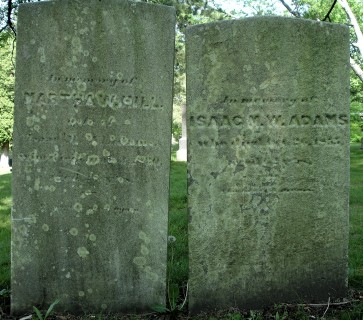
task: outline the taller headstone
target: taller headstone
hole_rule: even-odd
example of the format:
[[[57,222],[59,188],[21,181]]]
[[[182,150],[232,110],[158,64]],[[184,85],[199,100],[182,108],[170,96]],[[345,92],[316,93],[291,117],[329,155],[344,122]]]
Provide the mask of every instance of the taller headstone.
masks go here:
[[[187,49],[188,177],[190,273],[190,310],[194,313],[201,310],[234,306],[249,308],[261,307],[280,302],[324,301],[345,295],[347,286],[349,155],[349,32],[347,26],[291,18],[261,17],[196,26],[187,29]]]
[[[165,304],[168,199],[171,127],[175,12],[171,7],[116,0],[65,0],[20,5],[18,27],[14,143],[12,269],[12,312],[17,313],[29,311],[33,305],[47,306],[57,298],[61,298],[59,309],[64,312],[81,313],[144,311],[156,304]]]

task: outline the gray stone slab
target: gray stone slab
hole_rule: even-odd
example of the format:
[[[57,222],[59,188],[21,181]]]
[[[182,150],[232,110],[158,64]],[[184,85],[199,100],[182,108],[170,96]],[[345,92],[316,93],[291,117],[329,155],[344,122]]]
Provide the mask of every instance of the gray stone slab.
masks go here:
[[[45,308],[57,298],[62,299],[57,310],[74,313],[104,313],[148,311],[155,304],[165,305],[168,200],[172,102],[175,11],[171,7],[116,0],[102,1],[90,0],[84,1],[64,0],[20,5],[18,24],[14,148],[12,239],[12,313],[17,314],[31,311],[33,304]]]
[[[282,302],[305,302],[324,301],[345,295],[347,286],[348,209],[349,177],[349,32],[346,26],[299,19],[272,17],[260,17],[190,27],[187,32],[187,90],[188,158],[189,246],[190,253],[189,306],[192,313],[208,309],[232,307],[255,308]]]

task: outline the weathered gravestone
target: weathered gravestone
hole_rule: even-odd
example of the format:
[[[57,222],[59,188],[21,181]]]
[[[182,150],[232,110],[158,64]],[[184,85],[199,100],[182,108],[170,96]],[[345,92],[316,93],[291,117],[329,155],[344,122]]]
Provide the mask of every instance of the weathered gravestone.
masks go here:
[[[65,0],[21,5],[19,10],[17,52],[14,151],[12,266],[12,312],[17,313],[29,311],[33,305],[47,306],[60,297],[60,310],[74,313],[144,311],[156,304],[165,304],[167,227],[171,125],[175,11],[170,7],[115,0],[104,1],[92,0],[82,1]]]
[[[202,25],[189,28],[187,34],[188,171],[190,275],[189,309],[194,313],[200,310],[237,306],[245,308],[261,307],[280,302],[324,301],[345,295],[347,285],[349,154],[349,28],[340,25],[289,18],[264,17]]]

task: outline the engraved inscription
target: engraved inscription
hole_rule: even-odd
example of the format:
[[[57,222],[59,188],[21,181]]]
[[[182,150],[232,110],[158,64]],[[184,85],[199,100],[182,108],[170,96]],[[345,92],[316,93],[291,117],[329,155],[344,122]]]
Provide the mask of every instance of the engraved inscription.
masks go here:
[[[108,84],[112,87],[113,87],[117,84],[126,85],[133,85],[137,79],[137,78],[133,76],[134,77],[127,78],[123,76],[121,72],[116,73],[112,72],[112,77],[87,77],[87,78],[71,76],[54,75],[52,74],[49,78],[49,80],[53,83],[59,83],[61,82],[75,84],[81,82],[83,82],[91,84]]]
[[[246,97],[238,98],[229,96],[225,96],[224,101],[223,99],[222,103],[237,104],[261,104],[282,103],[286,103],[292,105],[298,103],[307,103],[309,104],[318,102],[318,98],[314,96],[310,97]]]
[[[309,115],[307,114],[295,114],[291,115],[277,114],[265,114],[256,113],[245,116],[236,114],[236,115],[219,114],[205,115],[202,114],[189,116],[190,126],[205,127],[260,127],[264,126],[271,127],[276,127],[280,126],[285,127],[324,126],[337,126],[335,125],[343,126],[348,124],[348,115],[346,114],[329,113]]]
[[[276,204],[284,194],[311,194],[319,190],[319,182],[312,176],[315,166],[315,160],[305,148],[318,147],[337,148],[345,144],[345,137],[342,133],[349,124],[349,117],[347,113],[335,112],[315,111],[310,107],[319,101],[315,97],[303,98],[245,98],[237,99],[226,96],[224,101],[206,106],[206,112],[192,113],[189,117],[189,128],[199,134],[192,133],[196,138],[190,142],[192,148],[201,148],[207,152],[216,153],[222,152],[223,158],[228,159],[223,168],[210,173],[214,185],[221,194],[227,194],[231,197],[238,195],[237,203],[244,214],[250,210],[265,215],[274,212]],[[224,182],[226,175],[230,175],[229,183]],[[237,108],[233,104],[242,104]],[[275,112],[270,109],[280,110]]]
[[[113,157],[97,155],[93,154],[90,155],[84,152],[82,153],[74,152],[73,155],[67,156],[59,156],[58,153],[55,159],[55,153],[45,154],[38,154],[38,150],[35,149],[28,154],[22,153],[17,155],[17,159],[20,161],[25,161],[34,165],[38,164],[42,161],[49,161],[61,163],[65,165],[70,164],[73,166],[85,164],[89,166],[102,165],[112,165],[119,164],[127,166],[131,166],[144,165],[148,167],[157,168],[161,168],[161,160],[158,156],[142,155],[138,155],[134,157],[118,156],[117,159]]]
[[[40,106],[54,107],[60,104],[61,101],[68,100],[73,101],[75,107],[92,108],[109,108],[113,110],[128,109],[151,110],[163,110],[163,105],[157,102],[154,96],[148,98],[144,96],[139,96],[107,93],[101,90],[96,92],[87,92],[80,90],[61,90],[57,92],[50,91],[48,92],[42,92],[24,91],[24,103],[29,111],[31,109],[31,105]]]
[[[206,137],[202,137],[197,140],[197,145],[200,147],[217,147],[221,148],[226,147],[236,148],[241,147],[241,148],[246,147],[252,145],[267,146],[272,145],[291,145],[289,146],[298,145],[306,145],[310,146],[315,145],[320,145],[324,144],[329,145],[340,145],[344,143],[344,138],[340,135],[336,135],[329,133],[325,134],[327,135],[312,137],[308,137],[290,136],[282,138],[280,137],[268,136],[264,134],[260,135],[256,134],[254,137],[242,136],[236,137],[230,140],[222,139],[215,139]]]
[[[66,167],[71,166],[84,165],[92,167],[109,165],[138,166],[143,166],[153,169],[159,169],[161,165],[160,157],[140,152],[120,154],[121,148],[149,149],[160,148],[159,144],[150,140],[136,137],[132,134],[118,134],[120,127],[129,126],[132,122],[132,115],[128,114],[126,118],[120,118],[120,114],[115,112],[110,113],[110,109],[116,111],[121,109],[136,110],[151,110],[155,111],[163,109],[163,105],[157,103],[155,97],[146,98],[145,96],[127,95],[108,93],[102,90],[95,92],[87,91],[87,83],[76,77],[51,76],[51,82],[74,82],[76,88],[72,90],[46,91],[42,92],[24,91],[24,103],[30,115],[26,119],[26,123],[29,128],[27,139],[35,144],[42,143],[53,143],[59,140],[66,142],[73,146],[77,146],[78,150],[69,155],[64,154],[60,155],[58,151],[54,152],[46,152],[35,149],[27,153],[18,154],[17,159],[35,165],[41,162],[48,161],[57,162]],[[46,115],[49,109],[58,106],[64,106],[74,104],[66,123],[71,130],[60,132],[54,136],[44,136],[41,132],[42,125],[46,124]],[[84,117],[84,112],[79,112],[81,108],[93,108],[106,109],[101,117],[88,115]],[[125,81],[120,75],[116,75],[117,81],[132,85],[136,77]],[[95,133],[94,127],[105,127],[106,133]],[[81,151],[87,146],[91,146],[94,151],[89,150]]]

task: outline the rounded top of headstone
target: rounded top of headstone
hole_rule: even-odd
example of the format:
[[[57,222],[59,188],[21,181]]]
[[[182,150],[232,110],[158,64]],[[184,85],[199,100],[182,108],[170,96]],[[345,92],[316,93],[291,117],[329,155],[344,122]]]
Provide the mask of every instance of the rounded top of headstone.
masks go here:
[[[321,27],[338,28],[345,29],[348,33],[349,27],[345,25],[334,23],[319,21],[307,19],[303,19],[291,17],[273,16],[259,16],[257,17],[249,17],[240,19],[214,22],[209,23],[190,26],[187,29],[187,33],[200,32],[204,30],[213,29],[218,29],[239,28],[247,25],[252,26],[256,26],[256,28],[262,28],[265,26],[271,28],[289,28],[293,26],[299,28],[304,25],[306,27],[310,26],[313,27]]]
[[[49,5],[56,6],[60,4],[63,8],[68,5],[85,6],[99,5],[103,6],[106,4],[111,6],[118,5],[127,4],[133,6],[143,6],[149,10],[153,8],[166,10],[174,12],[176,11],[175,7],[161,4],[150,3],[146,3],[142,1],[138,0],[109,0],[105,1],[99,0],[61,0],[63,1],[57,0],[49,0],[35,3],[21,3],[19,7],[24,7],[28,6],[32,8]]]

